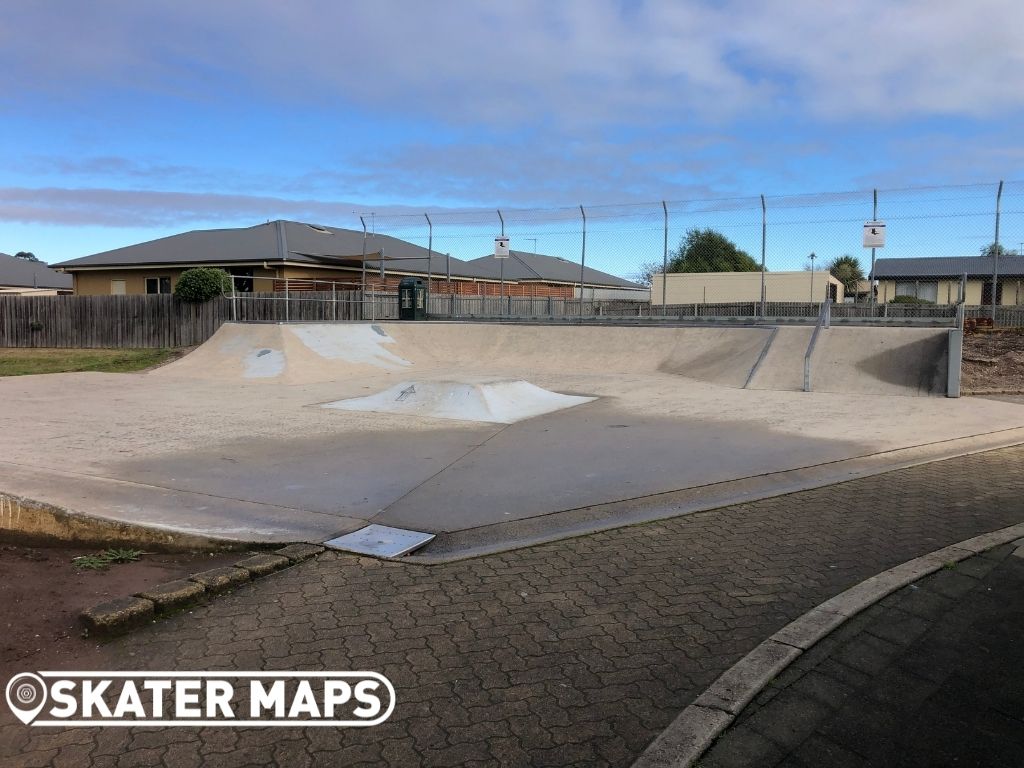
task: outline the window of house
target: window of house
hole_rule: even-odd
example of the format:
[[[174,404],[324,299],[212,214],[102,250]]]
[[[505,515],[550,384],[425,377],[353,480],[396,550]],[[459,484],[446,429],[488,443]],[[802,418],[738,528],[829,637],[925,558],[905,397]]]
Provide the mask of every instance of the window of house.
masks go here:
[[[911,296],[933,302],[937,302],[938,294],[938,281],[905,281],[896,283],[896,296]]]
[[[253,292],[253,268],[240,268],[236,267],[230,269],[229,273],[233,276],[234,290],[240,293],[249,293]]]
[[[993,301],[992,292],[992,280],[990,278],[985,280],[982,286],[982,298],[981,302],[982,306],[991,305]],[[996,304],[1001,306],[1003,297],[1003,281],[999,280],[996,286]]]
[[[126,280],[110,280],[110,295],[126,295]]]
[[[161,276],[159,277],[150,277],[146,278],[146,294],[160,294],[171,293],[171,278],[168,276]]]

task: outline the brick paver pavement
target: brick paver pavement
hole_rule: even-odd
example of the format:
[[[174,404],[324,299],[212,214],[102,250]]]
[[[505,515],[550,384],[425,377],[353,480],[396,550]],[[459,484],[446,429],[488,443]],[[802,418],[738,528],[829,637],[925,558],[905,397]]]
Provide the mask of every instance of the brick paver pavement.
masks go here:
[[[0,763],[5,766],[380,765],[627,765],[710,682],[764,638],[821,601],[882,570],[941,546],[1024,520],[1024,446],[927,465],[801,493],[441,566],[385,562],[331,553],[109,645],[110,667],[130,669],[368,669],[382,672],[396,684],[398,704],[388,723],[368,729],[29,729],[5,719],[0,727]]]
[[[898,591],[857,616],[802,655],[754,699],[698,763],[701,768],[933,768],[948,766],[987,768],[1019,768],[1024,762],[1024,549],[1013,555],[1016,545],[1006,545],[939,571]]]

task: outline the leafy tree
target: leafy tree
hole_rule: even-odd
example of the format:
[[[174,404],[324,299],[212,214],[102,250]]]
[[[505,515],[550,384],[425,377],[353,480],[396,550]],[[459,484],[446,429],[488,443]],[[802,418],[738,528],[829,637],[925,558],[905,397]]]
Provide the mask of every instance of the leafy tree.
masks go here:
[[[981,249],[980,255],[983,257],[991,257],[997,255],[1001,258],[1009,256],[1015,256],[1020,255],[1015,252],[1008,249],[1001,244],[991,243]]]
[[[231,291],[231,278],[225,270],[218,268],[201,267],[184,270],[175,285],[174,292],[175,296],[184,301],[192,303],[202,303]]]
[[[678,248],[670,254],[668,271],[679,273],[714,272],[753,272],[760,271],[760,265],[748,254],[740,249],[722,234],[711,229],[690,229],[682,239]]]
[[[20,251],[14,254],[14,258],[22,259],[31,262],[42,263],[40,259],[35,256],[32,252]]]
[[[847,254],[835,258],[829,263],[828,268],[830,274],[842,283],[846,293],[855,293],[860,282],[864,280],[865,276],[857,258]]]

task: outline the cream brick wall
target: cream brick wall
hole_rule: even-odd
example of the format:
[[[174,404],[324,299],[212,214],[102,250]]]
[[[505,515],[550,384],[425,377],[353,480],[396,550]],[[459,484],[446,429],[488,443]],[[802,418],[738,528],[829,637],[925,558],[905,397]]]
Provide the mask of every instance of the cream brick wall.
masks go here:
[[[761,272],[716,272],[712,273],[671,273],[667,275],[666,304],[753,302],[761,300]],[[768,272],[765,276],[766,300],[770,302],[806,302],[813,301],[820,301],[824,298],[826,282],[836,286],[837,302],[843,302],[843,285],[826,271],[817,271],[813,273],[806,271],[794,272]],[[662,274],[655,274],[652,279],[651,295],[653,304],[658,305],[662,304]]]

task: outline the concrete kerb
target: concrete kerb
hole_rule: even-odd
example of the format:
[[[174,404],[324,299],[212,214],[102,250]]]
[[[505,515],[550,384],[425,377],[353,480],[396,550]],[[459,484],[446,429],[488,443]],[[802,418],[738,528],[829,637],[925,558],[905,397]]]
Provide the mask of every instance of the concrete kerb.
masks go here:
[[[149,550],[174,552],[187,551],[228,551],[265,545],[190,533],[177,530],[104,518],[5,492],[0,490],[0,538],[14,542],[54,544],[59,543],[95,546],[134,546]]]
[[[427,566],[440,565],[487,556],[622,528],[716,510],[727,506],[781,496],[955,458],[1007,448],[1024,443],[1024,428],[1011,428],[983,434],[888,450],[862,456],[782,471],[576,508],[509,523],[502,523],[440,535],[426,549],[398,558],[377,558]],[[449,551],[437,549],[448,541],[453,545]],[[563,526],[547,524],[556,519],[565,521]],[[525,529],[508,536],[508,530]]]
[[[899,589],[949,565],[1008,543],[1013,543],[1024,535],[1024,522],[989,533],[977,536],[913,559],[868,579],[812,609],[765,640],[721,676],[665,729],[633,764],[633,768],[687,768],[693,766],[750,701],[806,650],[849,619]]]
[[[233,565],[193,574],[185,578],[157,585],[141,591],[132,596],[117,598],[92,607],[82,612],[79,618],[89,633],[101,636],[111,636],[121,634],[152,621],[243,585],[257,579],[299,564],[325,551],[325,547],[309,544],[292,544],[268,554],[260,554],[241,560]]]

